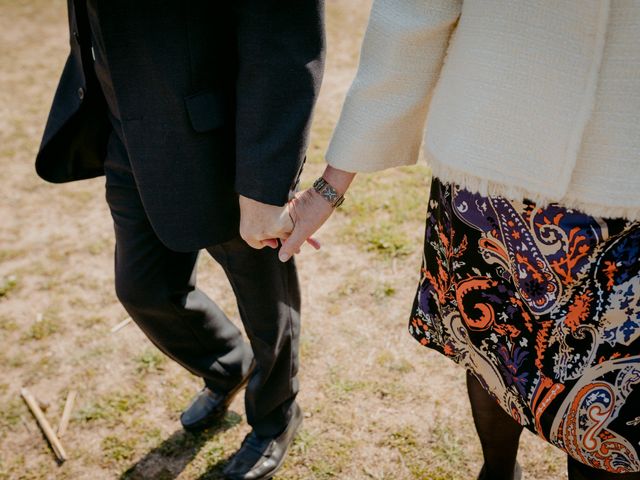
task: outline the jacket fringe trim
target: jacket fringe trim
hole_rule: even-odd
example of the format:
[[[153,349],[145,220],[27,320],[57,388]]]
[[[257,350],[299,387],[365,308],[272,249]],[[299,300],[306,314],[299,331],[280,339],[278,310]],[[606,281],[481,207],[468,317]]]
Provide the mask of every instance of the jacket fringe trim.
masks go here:
[[[517,186],[509,185],[479,177],[445,165],[431,159],[429,162],[433,176],[446,183],[452,183],[473,193],[477,193],[484,196],[498,196],[515,201],[522,201],[527,200],[533,202],[541,208],[553,203],[559,204],[564,207],[578,211],[597,218],[622,218],[635,222],[640,221],[640,205],[606,205],[589,202],[568,194],[561,198],[553,198],[545,194]]]

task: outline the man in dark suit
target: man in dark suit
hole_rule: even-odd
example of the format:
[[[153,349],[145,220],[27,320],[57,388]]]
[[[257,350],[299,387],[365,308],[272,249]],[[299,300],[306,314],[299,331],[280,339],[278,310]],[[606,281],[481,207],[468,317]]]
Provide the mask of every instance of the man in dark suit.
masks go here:
[[[323,72],[323,0],[237,0],[230,2],[193,0],[68,0],[71,48],[51,110],[36,163],[38,174],[50,182],[67,182],[106,174],[106,196],[114,221],[116,240],[116,293],[130,315],[159,349],[205,381],[205,386],[180,418],[185,428],[194,431],[211,425],[223,416],[234,395],[247,383],[246,412],[252,430],[224,471],[227,479],[269,479],[280,466],[302,419],[296,403],[300,294],[294,262],[279,262],[273,244],[292,226],[285,204],[302,168],[310,119]],[[221,264],[233,288],[251,347],[219,308],[195,284],[196,260],[200,249],[205,249]]]

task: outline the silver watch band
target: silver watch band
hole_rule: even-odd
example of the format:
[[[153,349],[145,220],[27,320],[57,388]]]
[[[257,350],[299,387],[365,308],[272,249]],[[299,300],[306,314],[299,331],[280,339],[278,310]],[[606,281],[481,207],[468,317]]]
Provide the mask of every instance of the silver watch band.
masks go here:
[[[317,192],[335,208],[339,207],[344,201],[344,195],[338,194],[334,187],[329,184],[322,176],[314,182],[313,187],[316,192]]]

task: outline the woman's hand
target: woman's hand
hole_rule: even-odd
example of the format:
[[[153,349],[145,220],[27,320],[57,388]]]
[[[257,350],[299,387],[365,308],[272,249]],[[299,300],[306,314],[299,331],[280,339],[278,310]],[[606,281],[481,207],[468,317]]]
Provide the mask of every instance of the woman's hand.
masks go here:
[[[312,188],[306,190],[297,194],[295,198],[289,203],[289,212],[294,225],[293,230],[287,239],[283,242],[279,252],[279,259],[284,263],[295,254],[299,253],[301,247],[304,242],[308,240],[311,245],[316,249],[320,249],[320,244],[310,237],[325,223],[333,211],[335,209]]]
[[[319,243],[311,237],[326,221],[333,214],[334,206],[313,189],[312,187],[298,194],[289,204],[289,211],[294,227],[288,238],[283,242],[279,252],[279,258],[283,263],[300,251],[302,245],[306,240],[316,249],[320,248]],[[356,174],[327,166],[323,175],[324,179],[340,194],[344,194]]]

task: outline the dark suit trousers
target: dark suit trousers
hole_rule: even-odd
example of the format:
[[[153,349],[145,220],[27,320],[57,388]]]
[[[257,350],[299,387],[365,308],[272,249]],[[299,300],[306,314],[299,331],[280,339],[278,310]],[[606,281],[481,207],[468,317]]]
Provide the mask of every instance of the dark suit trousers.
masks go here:
[[[280,263],[274,249],[253,250],[240,237],[208,248],[208,253],[222,266],[235,294],[241,316],[251,347],[244,342],[240,332],[214,302],[196,286],[196,267],[198,252],[182,253],[171,251],[161,243],[151,227],[140,199],[125,147],[119,134],[111,133],[105,165],[107,201],[114,221],[116,238],[115,271],[117,296],[132,318],[159,349],[194,374],[202,377],[209,388],[221,392],[229,390],[242,379],[255,356],[256,369],[249,382],[245,398],[247,420],[259,435],[270,436],[280,433],[288,423],[290,407],[298,391],[298,344],[300,328],[300,293],[294,262]],[[119,132],[117,121],[113,119],[115,132]]]

